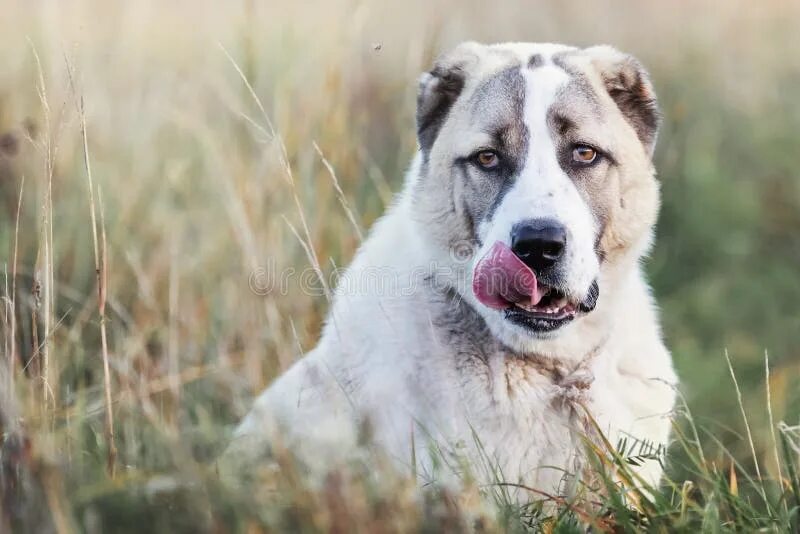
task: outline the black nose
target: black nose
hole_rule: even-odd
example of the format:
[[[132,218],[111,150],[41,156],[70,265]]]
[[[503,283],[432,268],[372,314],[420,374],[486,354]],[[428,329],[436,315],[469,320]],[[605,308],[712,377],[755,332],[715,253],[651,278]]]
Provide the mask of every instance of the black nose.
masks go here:
[[[563,255],[565,250],[567,237],[565,228],[555,220],[549,219],[535,219],[514,225],[511,236],[512,240],[511,247],[513,252],[525,263],[535,271],[540,271],[553,266]]]

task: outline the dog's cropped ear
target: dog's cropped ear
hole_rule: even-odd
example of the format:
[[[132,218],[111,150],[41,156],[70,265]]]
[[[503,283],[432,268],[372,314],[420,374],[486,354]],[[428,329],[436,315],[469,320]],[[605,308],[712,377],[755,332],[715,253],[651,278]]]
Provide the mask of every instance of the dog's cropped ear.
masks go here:
[[[466,80],[469,66],[478,60],[477,43],[467,42],[460,45],[450,52],[442,56],[436,61],[432,70],[423,74],[420,78],[418,87],[416,120],[418,141],[421,149],[426,152],[431,148],[452,106],[463,90]]]
[[[657,136],[661,116],[658,107],[655,92],[647,72],[638,60],[632,56],[621,52],[610,46],[595,46],[585,50],[598,73],[607,91],[635,132],[647,151],[648,155],[652,156]]]

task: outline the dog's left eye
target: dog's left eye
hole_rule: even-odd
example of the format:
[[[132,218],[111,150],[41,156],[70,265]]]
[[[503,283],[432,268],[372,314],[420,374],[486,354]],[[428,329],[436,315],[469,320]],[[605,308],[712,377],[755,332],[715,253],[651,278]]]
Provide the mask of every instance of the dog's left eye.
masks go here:
[[[576,145],[573,149],[572,154],[572,158],[574,162],[582,164],[587,164],[592,163],[596,160],[597,156],[597,151],[593,148],[587,145]]]
[[[479,151],[475,156],[475,159],[478,164],[485,169],[491,169],[497,167],[499,163],[499,157],[496,152],[489,150]]]

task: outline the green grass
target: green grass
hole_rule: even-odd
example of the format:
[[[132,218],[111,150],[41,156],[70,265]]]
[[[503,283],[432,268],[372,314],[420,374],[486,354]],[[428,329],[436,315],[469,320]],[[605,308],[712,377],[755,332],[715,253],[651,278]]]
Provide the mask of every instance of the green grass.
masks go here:
[[[376,3],[338,0],[293,7],[276,3],[108,4],[90,0],[68,6],[8,1],[0,21],[4,50],[0,79],[0,532],[56,531],[253,532],[272,530],[455,530],[581,532],[589,525],[600,531],[798,531],[800,519],[800,359],[797,267],[800,263],[800,178],[795,160],[800,128],[797,6],[779,2],[766,9],[739,0],[722,5],[692,0],[681,10],[632,2],[598,6],[513,2],[491,9],[477,3]],[[532,491],[525,507],[510,496],[526,490],[504,482],[478,488],[467,476],[460,492],[419,485],[411,473],[394,473],[380,458],[333,475],[317,488],[287,453],[277,474],[263,465],[243,489],[221,484],[213,463],[255,395],[303,352],[313,348],[328,301],[302,293],[294,282],[282,292],[259,296],[249,285],[254,270],[309,267],[303,242],[313,247],[325,274],[349,262],[363,233],[384,210],[415,149],[413,125],[415,79],[437,52],[463,39],[564,41],[584,45],[606,41],[639,56],[653,76],[665,118],[655,159],[664,194],[656,247],[647,265],[682,385],[683,400],[675,418],[674,443],[664,456],[629,444],[595,444],[587,450],[597,473],[583,498],[600,489],[600,503],[552,501]],[[110,478],[101,325],[107,330],[109,388],[117,453]],[[637,485],[630,464],[663,460],[668,477],[660,489]],[[99,311],[95,260],[107,258],[104,316]],[[335,180],[353,216],[344,210]],[[241,77],[219,43],[241,69]]]

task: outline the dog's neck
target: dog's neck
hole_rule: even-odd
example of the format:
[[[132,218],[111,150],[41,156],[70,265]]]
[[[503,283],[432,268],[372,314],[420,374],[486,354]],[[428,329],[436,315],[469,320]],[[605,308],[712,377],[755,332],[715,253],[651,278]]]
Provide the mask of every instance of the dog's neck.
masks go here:
[[[432,265],[437,266],[421,286],[416,286],[429,303],[431,323],[436,338],[454,349],[456,353],[473,354],[479,358],[502,351],[512,357],[541,361],[557,362],[566,369],[574,369],[608,338],[618,314],[612,312],[622,295],[626,294],[629,279],[639,277],[639,257],[641,251],[629,250],[625,257],[615,257],[614,263],[604,262],[599,280],[600,294],[595,310],[577,319],[552,338],[524,340],[523,346],[511,347],[502,344],[462,292],[470,290],[468,262],[453,263],[452,254],[420,225],[414,216],[414,209],[409,183],[388,215],[379,224],[377,231],[384,238],[379,241],[370,238],[356,263],[359,270],[371,266],[391,266],[399,272],[418,272],[427,270]],[[398,256],[391,250],[376,244],[403,242],[407,247],[405,255]],[[647,239],[643,237],[642,248],[646,248]]]
[[[480,314],[453,288],[444,287],[430,283],[426,288],[430,295],[431,304],[436,311],[431,324],[436,330],[436,336],[454,348],[458,357],[478,358],[486,363],[491,355],[500,353],[511,362],[523,363],[549,379],[555,384],[570,380],[582,369],[586,369],[602,350],[608,338],[611,325],[599,320],[588,321],[592,315],[580,319],[578,325],[570,325],[570,328],[579,328],[586,331],[579,335],[572,333],[568,336],[575,341],[571,343],[565,343],[557,337],[538,341],[534,350],[520,351],[506,345],[496,338]]]

